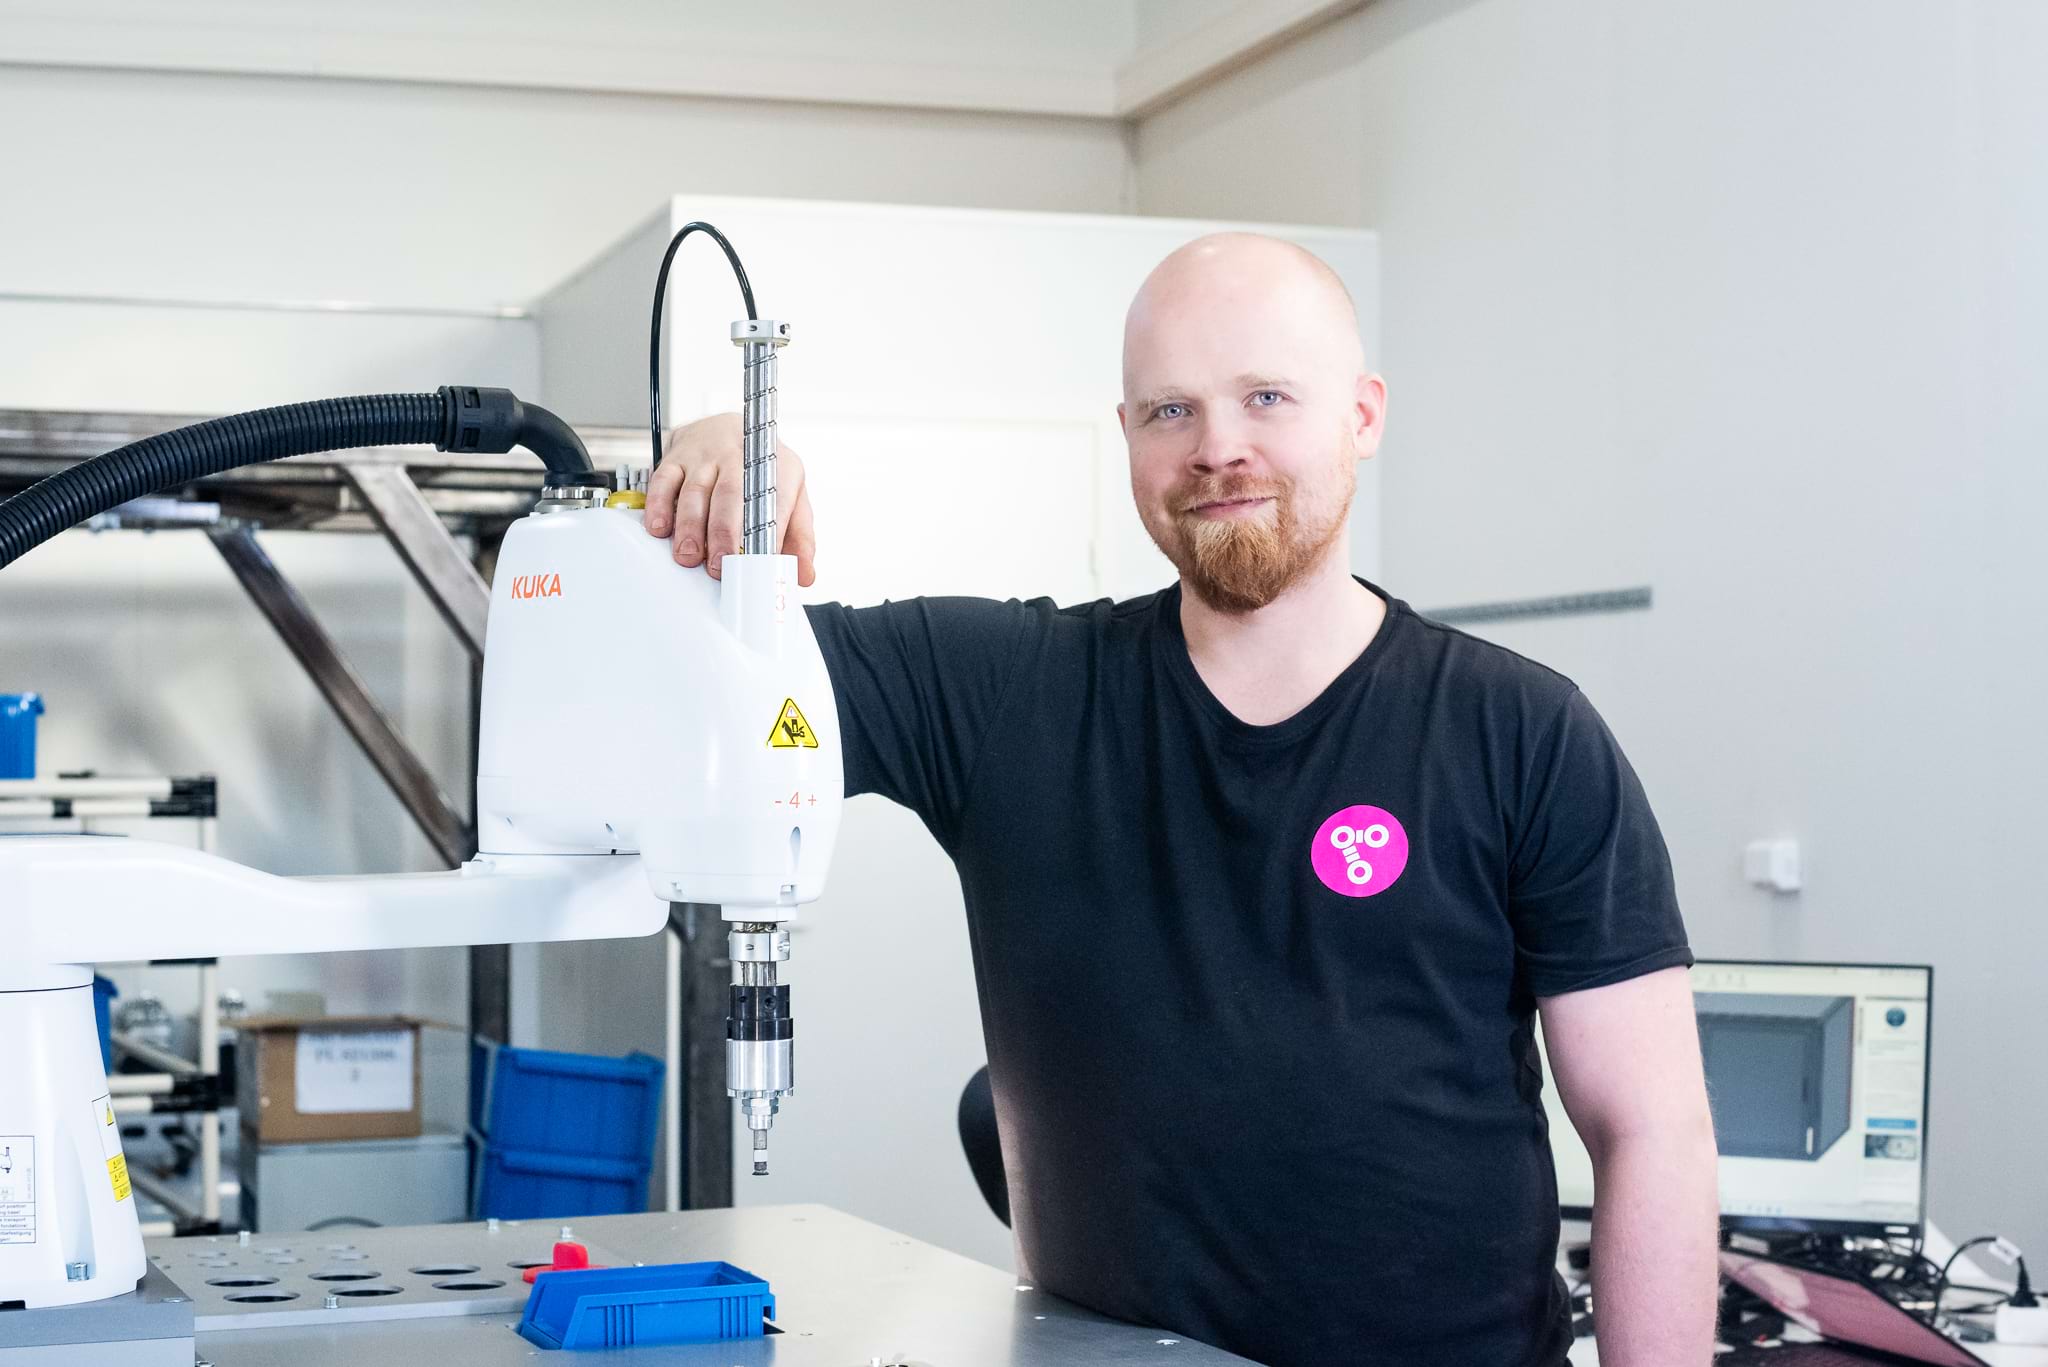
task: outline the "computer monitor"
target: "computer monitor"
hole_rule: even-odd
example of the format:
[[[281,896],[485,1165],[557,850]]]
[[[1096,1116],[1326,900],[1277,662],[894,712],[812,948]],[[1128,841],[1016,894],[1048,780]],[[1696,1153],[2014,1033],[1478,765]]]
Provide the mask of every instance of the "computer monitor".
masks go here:
[[[1719,1151],[1719,1191],[1723,1225],[1751,1231],[1918,1235],[1923,1223],[1932,968],[1921,966],[1701,960],[1690,973]],[[1594,1201],[1592,1164],[1558,1097],[1545,1060],[1544,1093],[1562,1211],[1567,1218],[1589,1216]]]

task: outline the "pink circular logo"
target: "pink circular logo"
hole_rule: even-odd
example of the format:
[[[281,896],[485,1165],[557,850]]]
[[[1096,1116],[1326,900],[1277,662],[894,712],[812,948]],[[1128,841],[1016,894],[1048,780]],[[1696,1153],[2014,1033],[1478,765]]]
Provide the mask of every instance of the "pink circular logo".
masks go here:
[[[1382,892],[1400,878],[1408,859],[1409,843],[1403,826],[1390,812],[1376,806],[1358,805],[1339,810],[1323,822],[1313,838],[1310,861],[1318,877],[1332,891],[1351,897],[1367,897]]]

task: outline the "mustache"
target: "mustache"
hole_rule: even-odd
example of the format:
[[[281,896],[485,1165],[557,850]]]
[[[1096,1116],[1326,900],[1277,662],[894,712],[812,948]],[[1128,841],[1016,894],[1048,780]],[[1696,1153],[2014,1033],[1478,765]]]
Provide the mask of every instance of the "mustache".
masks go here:
[[[1180,513],[1185,515],[1206,504],[1268,498],[1281,499],[1289,488],[1286,481],[1241,475],[1229,476],[1211,476],[1191,481],[1176,488],[1170,504]]]

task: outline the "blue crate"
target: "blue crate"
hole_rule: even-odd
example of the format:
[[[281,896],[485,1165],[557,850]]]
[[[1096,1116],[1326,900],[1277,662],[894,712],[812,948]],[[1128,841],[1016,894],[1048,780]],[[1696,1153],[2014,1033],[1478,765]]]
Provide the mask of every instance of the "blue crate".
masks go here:
[[[475,1217],[528,1218],[644,1211],[665,1070],[659,1060],[639,1052],[620,1059],[552,1051],[484,1047],[472,1052],[471,1113],[477,1155]]]
[[[764,1334],[764,1317],[774,1318],[775,1301],[767,1282],[728,1263],[715,1261],[659,1266],[547,1272],[537,1276],[517,1332],[543,1349],[603,1349],[759,1338]]]
[[[476,1202],[476,1218],[528,1219],[645,1212],[652,1157],[635,1160],[512,1149],[487,1140],[480,1147]]]
[[[28,779],[36,776],[37,717],[45,710],[40,697],[34,693],[0,693],[0,779]]]
[[[480,1132],[491,1145],[525,1151],[584,1154],[619,1158],[650,1157],[658,1121],[664,1068],[661,1060],[637,1051],[621,1059],[564,1052],[500,1047],[492,1055],[483,1106],[486,1121]]]
[[[492,1060],[498,1046],[484,1037],[472,1034],[470,1038],[470,1063],[468,1083],[468,1127],[474,1139],[480,1139],[486,1129],[485,1107]]]

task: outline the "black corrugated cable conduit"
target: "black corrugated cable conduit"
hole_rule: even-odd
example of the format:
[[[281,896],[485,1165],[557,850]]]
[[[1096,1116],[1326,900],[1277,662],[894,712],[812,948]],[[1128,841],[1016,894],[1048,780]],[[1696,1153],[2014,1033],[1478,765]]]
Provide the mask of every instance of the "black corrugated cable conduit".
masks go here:
[[[524,403],[506,389],[445,385],[435,392],[356,396],[285,405],[200,422],[134,442],[43,479],[0,504],[0,568],[56,534],[126,502],[242,466],[303,454],[369,447],[429,444],[440,450],[503,453],[523,445],[547,466],[549,483],[604,482],[592,473],[587,451],[572,429],[551,411]]]

